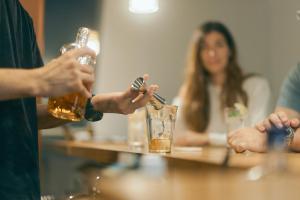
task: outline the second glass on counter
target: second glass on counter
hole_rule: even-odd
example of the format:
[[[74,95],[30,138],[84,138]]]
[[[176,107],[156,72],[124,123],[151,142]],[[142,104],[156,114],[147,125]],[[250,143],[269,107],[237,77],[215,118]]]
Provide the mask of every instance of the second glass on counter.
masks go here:
[[[128,116],[128,145],[133,148],[138,148],[143,147],[146,142],[146,124],[145,109],[143,108],[139,108],[141,109],[138,109],[133,113],[129,115]]]
[[[247,114],[247,109],[244,105],[239,103],[235,103],[233,107],[228,107],[224,109],[225,120],[227,132],[228,133],[232,131],[236,130],[245,126],[245,121]]]

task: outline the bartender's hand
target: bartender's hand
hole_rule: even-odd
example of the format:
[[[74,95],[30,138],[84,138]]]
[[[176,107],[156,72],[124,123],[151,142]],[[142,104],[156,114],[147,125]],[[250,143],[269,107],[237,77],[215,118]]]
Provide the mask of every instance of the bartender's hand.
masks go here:
[[[254,152],[265,152],[267,149],[266,143],[267,141],[267,135],[265,132],[261,132],[255,128],[243,128],[236,130],[228,134],[228,143],[236,152],[241,153],[247,150]]]
[[[145,93],[141,93],[130,88],[123,92],[119,92],[103,94],[99,94],[95,96],[91,99],[91,102],[95,110],[105,113],[111,113],[130,114],[132,113],[138,108],[145,106],[153,95],[154,92],[158,89],[158,85],[150,85]]]
[[[87,48],[80,48],[67,52],[59,57],[53,60],[43,67],[38,69],[32,70],[31,76],[34,76],[34,79],[36,87],[35,96],[59,96],[67,93],[78,92],[87,97],[91,97],[91,94],[88,88],[90,88],[94,81],[94,71],[92,67],[87,65],[83,65],[78,62],[77,58],[81,56],[88,55],[95,58],[95,53],[91,50]]]
[[[299,127],[300,123],[299,119],[295,118],[289,119],[287,114],[285,112],[281,111],[277,112],[275,112],[269,115],[266,119],[261,122],[257,124],[256,123],[256,127],[259,131],[264,132],[265,132],[268,130],[274,125],[278,128],[282,128],[284,126],[290,126],[295,129]]]

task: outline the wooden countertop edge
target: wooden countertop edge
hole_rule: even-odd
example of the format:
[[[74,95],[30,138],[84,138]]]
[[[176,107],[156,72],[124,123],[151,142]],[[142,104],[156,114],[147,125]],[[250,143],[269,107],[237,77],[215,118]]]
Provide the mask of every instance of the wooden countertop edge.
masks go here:
[[[106,159],[112,156],[116,156],[119,152],[128,153],[148,155],[158,155],[170,159],[174,159],[184,161],[189,161],[196,162],[204,164],[219,165],[220,166],[224,157],[225,153],[225,148],[209,147],[203,147],[203,151],[190,152],[174,151],[171,153],[162,154],[150,153],[144,150],[138,149],[131,149],[124,143],[110,143],[87,141],[76,141],[59,140],[55,141],[47,142],[45,145],[69,156],[79,156],[101,161],[101,158],[106,157]],[[229,167],[248,168],[256,165],[262,162],[265,154],[249,153],[247,154],[233,154],[230,158]],[[205,155],[207,153],[215,155]]]

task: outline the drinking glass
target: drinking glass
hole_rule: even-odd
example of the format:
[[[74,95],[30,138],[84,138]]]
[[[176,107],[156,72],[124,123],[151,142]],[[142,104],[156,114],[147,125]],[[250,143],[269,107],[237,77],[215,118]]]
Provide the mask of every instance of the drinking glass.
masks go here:
[[[171,152],[172,141],[176,118],[177,108],[177,106],[169,105],[164,105],[161,109],[157,110],[155,107],[150,104],[146,104],[146,114],[147,130],[148,142],[149,152],[167,153]]]
[[[143,108],[139,108],[141,109],[137,109],[133,114],[128,115],[128,139],[127,141],[129,146],[132,147],[140,147],[144,146],[145,141],[146,137],[146,126],[145,109]]]
[[[245,118],[247,114],[247,109],[244,105],[239,103],[235,103],[233,107],[229,107],[225,108],[224,113],[225,120],[226,126],[227,135],[228,137],[228,133],[240,128],[243,128],[245,123]],[[227,145],[226,151],[222,164],[223,167],[227,167],[229,162],[230,156],[233,152],[231,148]]]
[[[288,163],[287,154],[289,142],[290,136],[293,135],[295,130],[290,127],[286,127],[278,128],[273,125],[267,132],[267,143],[268,151],[263,162],[259,165],[252,168],[247,172],[247,179],[251,181],[255,181],[259,180],[263,178],[272,177],[276,177],[283,174],[287,176],[293,175],[292,174],[288,167]]]

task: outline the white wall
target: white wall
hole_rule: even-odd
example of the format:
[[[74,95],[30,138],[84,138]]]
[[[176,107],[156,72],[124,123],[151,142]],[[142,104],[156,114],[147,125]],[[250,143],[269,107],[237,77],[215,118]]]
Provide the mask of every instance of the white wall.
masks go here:
[[[240,62],[246,71],[256,72],[265,74],[270,64],[269,43],[269,12],[268,1],[256,0],[227,0],[226,3],[222,0],[160,0],[160,8],[159,12],[149,15],[137,15],[133,14],[128,11],[128,0],[104,0],[101,13],[101,52],[97,74],[96,92],[107,92],[125,90],[133,80],[144,73],[149,73],[151,77],[151,82],[156,83],[160,85],[160,94],[165,97],[170,102],[177,93],[183,79],[183,71],[187,47],[193,29],[206,20],[215,19],[224,22],[231,30],[236,40],[239,49],[240,57]],[[127,117],[119,115],[112,115],[106,114],[101,122],[94,124],[98,134],[105,135],[126,135],[127,129]]]

